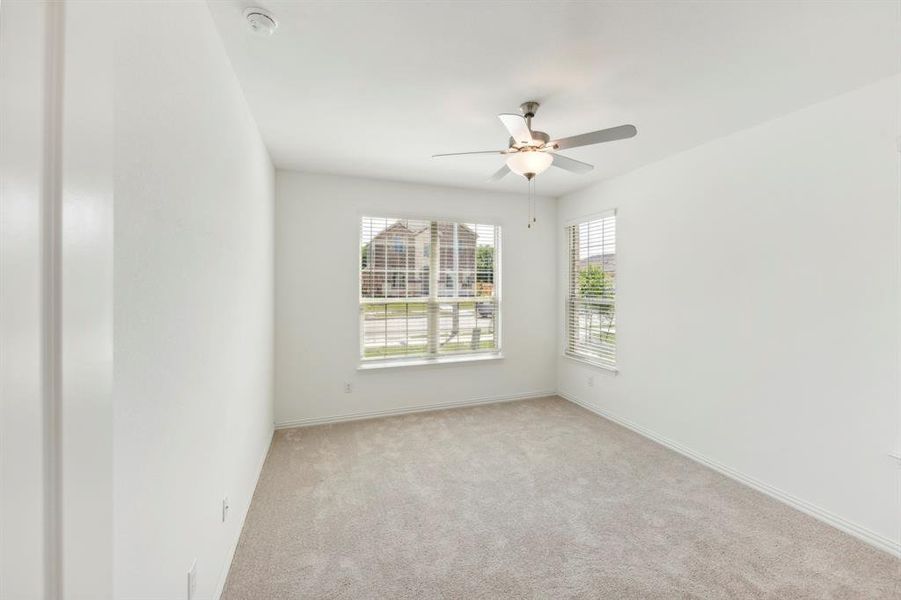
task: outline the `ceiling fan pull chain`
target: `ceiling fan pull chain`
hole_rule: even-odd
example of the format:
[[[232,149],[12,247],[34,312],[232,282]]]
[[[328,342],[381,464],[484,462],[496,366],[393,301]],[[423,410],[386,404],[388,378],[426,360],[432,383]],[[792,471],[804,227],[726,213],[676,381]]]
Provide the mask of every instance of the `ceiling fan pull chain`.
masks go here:
[[[537,221],[535,216],[536,210],[535,187],[536,185],[534,177],[529,180],[529,227],[531,228],[532,224]]]
[[[527,212],[528,213],[527,220],[527,228],[531,228],[531,203],[530,199],[531,189],[531,183],[530,181],[526,184],[528,185],[527,192],[527,197],[528,201]]]
[[[527,228],[531,229],[532,225],[532,179],[529,179],[527,183],[528,187],[528,209]]]

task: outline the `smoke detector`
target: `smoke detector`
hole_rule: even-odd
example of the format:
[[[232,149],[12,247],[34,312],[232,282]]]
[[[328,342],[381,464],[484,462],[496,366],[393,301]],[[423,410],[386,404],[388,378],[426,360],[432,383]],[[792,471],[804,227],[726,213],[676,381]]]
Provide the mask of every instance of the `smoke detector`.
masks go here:
[[[276,29],[278,25],[277,21],[273,15],[267,10],[260,8],[253,7],[245,9],[244,16],[251,31],[256,34],[265,37],[272,35]]]

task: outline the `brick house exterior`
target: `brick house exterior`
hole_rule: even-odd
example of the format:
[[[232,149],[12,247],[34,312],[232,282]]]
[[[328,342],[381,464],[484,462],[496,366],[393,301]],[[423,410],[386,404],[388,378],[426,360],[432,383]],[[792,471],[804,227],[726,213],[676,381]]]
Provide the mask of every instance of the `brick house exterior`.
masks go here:
[[[361,292],[363,297],[398,297],[428,297],[428,271],[430,251],[430,225],[426,222],[407,222],[397,221],[375,236],[361,251]],[[439,296],[449,297],[455,294],[455,275],[457,279],[457,295],[462,296],[474,296],[476,289],[475,281],[477,240],[477,233],[464,224],[456,224],[457,270],[454,264],[455,223],[439,222],[438,229],[440,252],[440,265]]]

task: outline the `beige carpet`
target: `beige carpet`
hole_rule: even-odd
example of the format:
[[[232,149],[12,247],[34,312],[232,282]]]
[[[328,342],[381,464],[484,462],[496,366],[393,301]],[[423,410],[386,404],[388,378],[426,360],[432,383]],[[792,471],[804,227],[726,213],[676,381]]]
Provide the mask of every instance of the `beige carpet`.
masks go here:
[[[812,598],[901,598],[901,561],[557,397],[277,432],[250,509],[223,595],[223,599],[382,598]]]

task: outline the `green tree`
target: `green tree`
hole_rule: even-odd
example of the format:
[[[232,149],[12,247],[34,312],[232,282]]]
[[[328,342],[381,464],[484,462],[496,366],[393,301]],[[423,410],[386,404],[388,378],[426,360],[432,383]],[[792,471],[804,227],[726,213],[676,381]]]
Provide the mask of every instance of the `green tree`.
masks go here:
[[[597,314],[599,320],[598,337],[609,335],[609,329],[612,324],[613,310],[613,303],[601,302],[603,299],[612,300],[613,284],[612,278],[608,275],[598,265],[590,265],[579,271],[578,284],[580,297],[586,299],[595,301],[589,304],[588,321],[589,333],[593,328],[594,315]],[[603,327],[606,321],[607,326]]]
[[[476,259],[477,281],[480,282],[493,283],[494,259],[494,247],[490,246],[478,246],[477,250]]]
[[[361,246],[361,268],[366,268],[368,263],[368,259],[369,249],[370,244],[368,243]]]
[[[588,265],[587,267],[579,271],[579,288],[580,296],[586,298],[601,298],[609,294],[612,290],[612,282],[610,277],[597,265]]]

